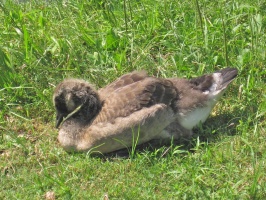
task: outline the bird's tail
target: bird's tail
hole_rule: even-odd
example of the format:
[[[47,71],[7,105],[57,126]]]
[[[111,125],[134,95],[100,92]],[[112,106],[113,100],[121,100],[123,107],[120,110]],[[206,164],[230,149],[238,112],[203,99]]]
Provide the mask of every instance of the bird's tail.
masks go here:
[[[219,78],[219,80],[215,82],[217,82],[217,88],[218,90],[222,90],[226,88],[236,77],[238,73],[238,70],[235,68],[226,68],[215,72],[214,75],[215,76],[217,74]]]
[[[227,87],[234,79],[237,75],[238,74],[238,70],[235,68],[225,68],[211,74],[205,75],[200,77],[194,78],[190,80],[190,83],[194,85],[194,89],[197,89],[202,91],[203,92],[216,94],[221,92],[222,91],[227,88]]]

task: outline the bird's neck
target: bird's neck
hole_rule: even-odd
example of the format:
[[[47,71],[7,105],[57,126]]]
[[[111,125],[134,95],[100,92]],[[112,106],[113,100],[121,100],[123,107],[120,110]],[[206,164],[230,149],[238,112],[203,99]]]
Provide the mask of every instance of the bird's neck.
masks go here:
[[[92,123],[92,122],[95,118],[100,112],[102,108],[102,103],[98,100],[97,100],[93,102],[94,103],[88,101],[84,103],[74,117],[75,118],[82,124],[83,124],[87,125]]]

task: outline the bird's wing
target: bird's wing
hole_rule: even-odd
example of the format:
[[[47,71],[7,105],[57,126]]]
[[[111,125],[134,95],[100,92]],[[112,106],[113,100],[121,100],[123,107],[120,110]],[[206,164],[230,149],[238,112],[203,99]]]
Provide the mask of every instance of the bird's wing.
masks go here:
[[[180,99],[176,102],[179,110],[184,113],[194,109],[194,108],[203,106],[210,100],[215,99],[219,99],[223,92],[229,84],[237,75],[237,69],[233,68],[224,68],[224,69],[217,71],[213,73],[190,79],[191,80],[176,78],[171,78],[169,79],[177,89],[179,92]]]
[[[109,96],[116,90],[123,87],[127,86],[136,82],[141,81],[147,77],[148,77],[147,73],[144,71],[134,71],[134,72],[127,74],[124,75],[119,78],[110,84],[105,87],[98,90],[98,94],[99,93],[101,99],[104,100]]]
[[[172,82],[168,80],[151,77],[146,77],[141,79],[143,80],[131,83],[112,91],[109,95],[104,101],[102,110],[95,120],[95,122],[111,122],[119,117],[125,117],[129,116],[133,113],[138,111],[145,107],[150,107],[157,104],[164,104],[168,106],[172,107],[173,111],[177,108],[175,107],[176,103],[174,103],[178,98],[178,93]],[[115,86],[110,88],[116,88]]]

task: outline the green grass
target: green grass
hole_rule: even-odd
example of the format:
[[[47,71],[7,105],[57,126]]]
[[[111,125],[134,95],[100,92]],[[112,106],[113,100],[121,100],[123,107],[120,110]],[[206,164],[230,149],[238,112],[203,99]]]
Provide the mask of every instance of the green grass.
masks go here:
[[[23,3],[7,0],[0,3],[0,169],[0,199],[45,199],[46,192],[54,192],[56,199],[102,199],[106,193],[110,199],[266,199],[266,147],[265,143],[266,83],[266,3],[262,0],[211,1],[207,0],[182,1],[158,0],[128,1],[107,0],[97,1],[74,0],[64,1],[30,1]],[[98,157],[87,154],[69,154],[63,151],[57,141],[57,131],[54,127],[55,123],[55,112],[51,100],[54,86],[66,77],[77,77],[86,79],[98,87],[104,86],[123,74],[130,71],[144,69],[151,75],[162,77],[192,77],[216,70],[226,66],[233,66],[239,68],[239,76],[215,108],[209,119],[203,126],[196,129],[194,139],[187,144],[160,145],[129,149],[129,157],[102,156]]]

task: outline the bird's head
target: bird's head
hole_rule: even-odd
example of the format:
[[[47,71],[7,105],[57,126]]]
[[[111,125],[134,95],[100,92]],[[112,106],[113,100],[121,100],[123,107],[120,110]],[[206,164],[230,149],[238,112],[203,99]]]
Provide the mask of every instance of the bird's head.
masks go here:
[[[90,84],[83,80],[77,79],[67,79],[62,82],[58,84],[58,85],[55,89],[53,96],[53,102],[56,109],[56,127],[58,128],[65,118],[76,117],[80,117],[82,121],[89,121],[93,119],[97,115],[101,108],[101,103],[97,92]]]

